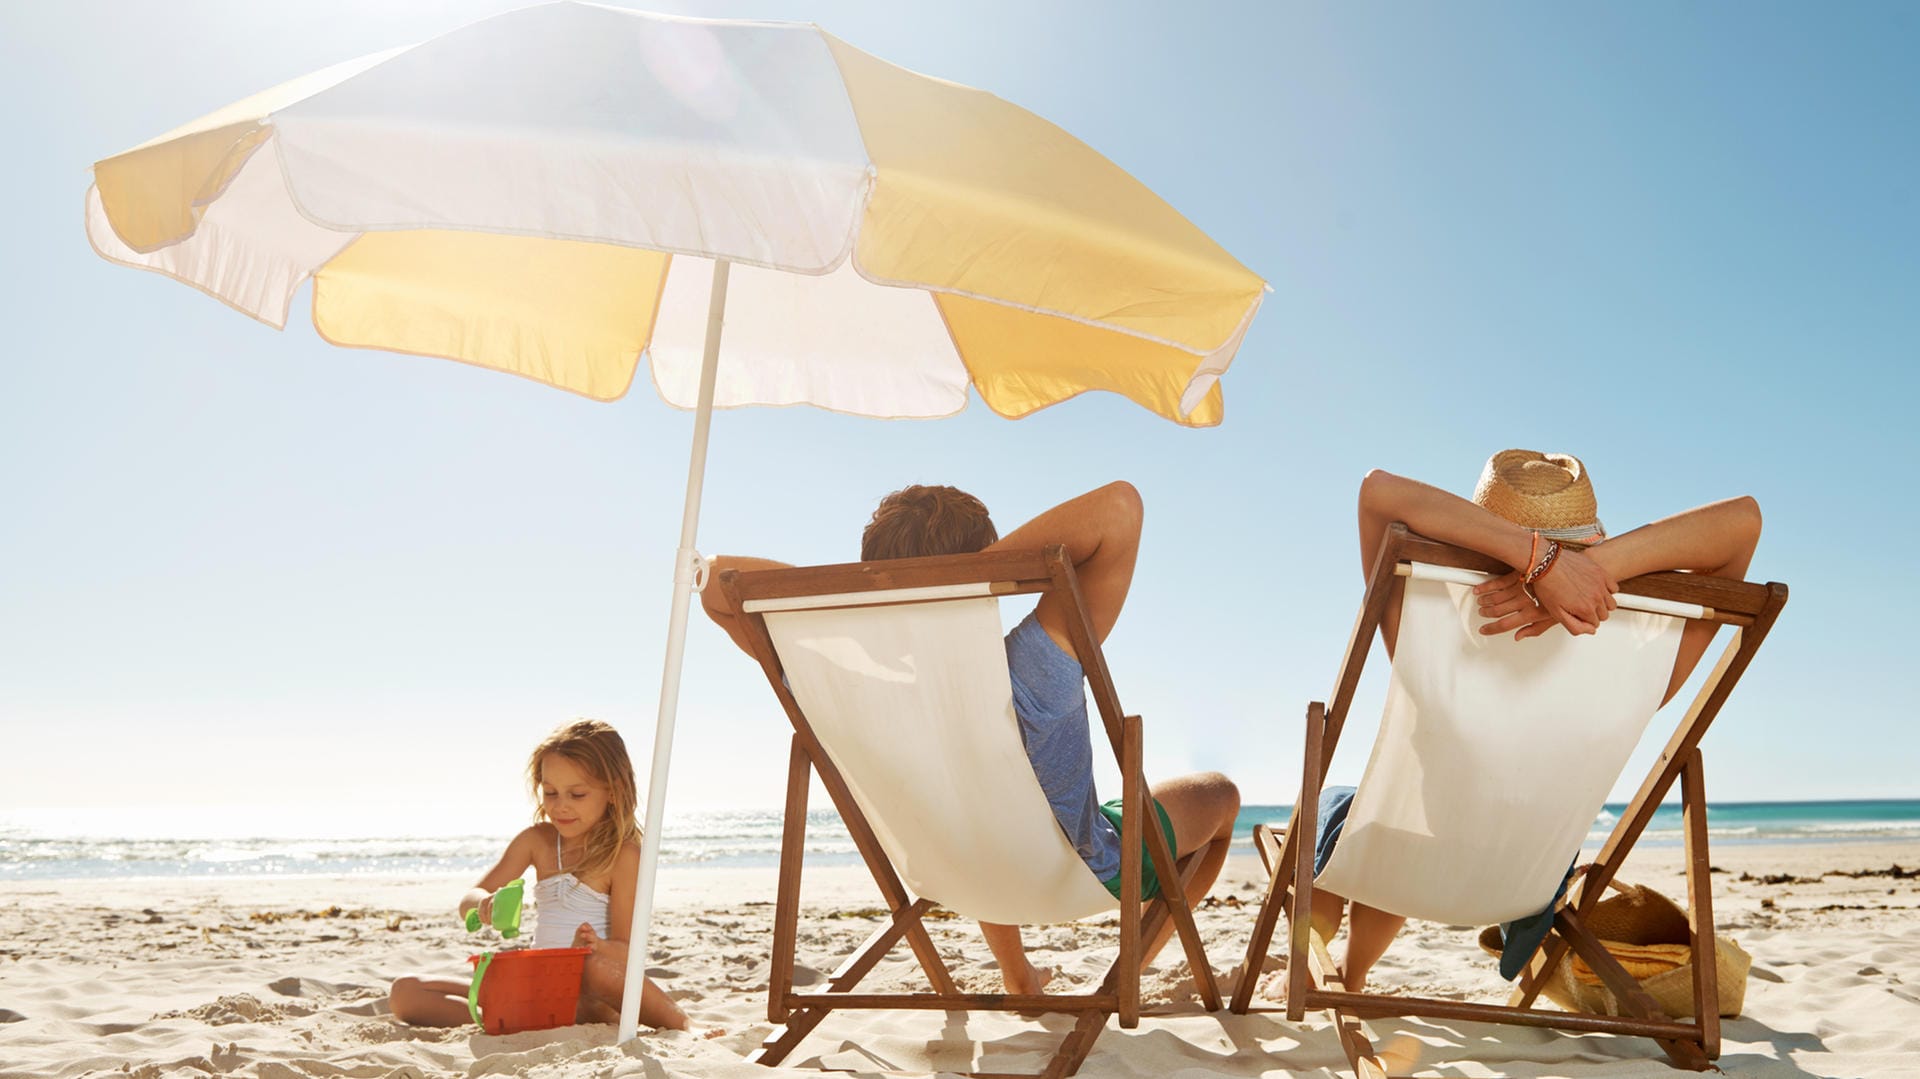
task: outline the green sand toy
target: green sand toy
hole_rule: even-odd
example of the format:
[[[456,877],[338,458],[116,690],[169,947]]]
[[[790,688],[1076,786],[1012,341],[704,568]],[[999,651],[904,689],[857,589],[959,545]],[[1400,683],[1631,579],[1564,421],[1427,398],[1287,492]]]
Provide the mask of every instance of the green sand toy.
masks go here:
[[[511,939],[519,934],[522,914],[524,879],[516,879],[509,882],[494,893],[491,910],[491,924],[504,938]],[[467,912],[465,925],[469,932],[476,932],[482,927],[477,908]]]

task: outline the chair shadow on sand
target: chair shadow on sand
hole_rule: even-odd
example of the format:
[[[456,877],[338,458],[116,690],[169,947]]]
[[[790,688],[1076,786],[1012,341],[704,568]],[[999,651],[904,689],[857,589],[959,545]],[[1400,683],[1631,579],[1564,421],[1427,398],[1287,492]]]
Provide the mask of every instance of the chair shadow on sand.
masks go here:
[[[1372,1021],[1382,1043],[1412,1042],[1419,1058],[1411,1070],[1419,1076],[1467,1076],[1488,1068],[1505,1073],[1517,1064],[1573,1076],[1606,1077],[1659,1059],[1648,1054],[1644,1039],[1604,1034],[1578,1034],[1544,1029],[1432,1019],[1381,1019]],[[1346,1061],[1336,1025],[1323,1017],[1297,1025],[1271,1013],[1228,1017],[1222,1031],[1235,1050],[1221,1061],[1228,1069],[1243,1062],[1269,1061],[1293,1071],[1319,1067],[1331,1074],[1344,1073]],[[1751,1017],[1723,1019],[1724,1053],[1715,1063],[1725,1074],[1825,1079],[1827,1073],[1808,1071],[1795,1058],[1829,1054],[1824,1040],[1813,1032],[1781,1031]],[[1297,1041],[1297,1048],[1272,1050],[1265,1046],[1285,1037]],[[1780,980],[1769,971],[1764,980]]]

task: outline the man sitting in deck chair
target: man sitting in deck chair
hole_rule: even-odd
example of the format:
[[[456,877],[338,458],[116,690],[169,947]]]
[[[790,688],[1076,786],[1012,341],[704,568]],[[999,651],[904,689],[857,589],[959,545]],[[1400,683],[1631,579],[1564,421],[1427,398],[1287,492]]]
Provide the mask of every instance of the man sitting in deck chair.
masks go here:
[[[1143,511],[1138,493],[1129,483],[1116,482],[1064,502],[1000,539],[981,500],[949,486],[911,486],[885,496],[862,534],[861,561],[1065,546],[1097,638],[1103,642],[1116,623],[1128,593],[1138,551]],[[1021,741],[1057,822],[1078,855],[1116,897],[1120,894],[1120,800],[1100,804],[1095,796],[1091,745],[1082,671],[1063,612],[1049,594],[1005,639]],[[1177,857],[1191,852],[1198,860],[1186,891],[1190,902],[1204,896],[1224,864],[1239,806],[1238,790],[1219,773],[1198,773],[1152,785],[1161,828]],[[999,965],[1008,994],[1039,994],[1052,976],[1052,970],[1033,966],[1025,954],[1018,926],[982,923],[982,932]],[[706,612],[744,651],[752,652],[742,623],[720,587],[701,593]],[[712,572],[780,568],[785,564],[762,559],[723,556],[713,561]],[[1150,961],[1173,932],[1169,921],[1144,946],[1143,961]],[[1143,899],[1159,894],[1151,862],[1143,865]]]
[[[1590,480],[1577,457],[1507,449],[1489,458],[1470,502],[1436,488],[1376,469],[1363,480],[1358,500],[1362,574],[1369,572],[1389,525],[1398,520],[1418,534],[1484,554],[1516,569],[1473,588],[1487,636],[1511,632],[1518,641],[1561,628],[1574,635],[1592,634],[1614,609],[1619,580],[1662,570],[1681,570],[1735,580],[1744,578],[1762,530],[1759,506],[1751,497],[1733,498],[1693,509],[1609,539],[1601,526]],[[1370,972],[1406,919],[1363,905],[1323,890],[1313,893],[1313,923],[1330,940],[1345,914],[1349,917],[1347,947],[1338,975],[1350,992],[1361,992]],[[1315,872],[1326,865],[1338,840],[1355,788],[1327,787],[1318,801]],[[1710,643],[1718,625],[1709,621],[1690,621],[1681,634],[1663,704],[1684,684]],[[1524,962],[1545,935],[1549,918],[1528,919],[1526,931],[1510,932],[1503,974]],[[1396,647],[1404,582],[1398,580],[1381,616],[1381,638],[1390,658]],[[1483,777],[1461,782],[1498,782],[1498,777]]]

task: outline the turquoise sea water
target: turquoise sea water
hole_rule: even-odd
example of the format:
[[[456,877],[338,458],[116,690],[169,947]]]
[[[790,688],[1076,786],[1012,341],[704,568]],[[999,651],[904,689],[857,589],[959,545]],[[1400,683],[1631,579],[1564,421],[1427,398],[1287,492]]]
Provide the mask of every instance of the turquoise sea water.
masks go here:
[[[482,872],[501,851],[502,836],[288,838],[269,836],[230,838],[117,838],[94,835],[61,835],[46,827],[0,822],[0,881],[124,877],[198,877],[326,874],[414,875]],[[1707,820],[1713,843],[1827,843],[1878,840],[1913,842],[1916,860],[1920,860],[1920,799],[1822,802],[1727,803],[1710,806]],[[771,865],[777,862],[781,822],[777,811],[727,811],[671,815],[663,834],[663,864],[682,867]],[[847,864],[857,860],[850,838],[834,813],[809,814],[809,861]],[[1678,806],[1662,806],[1641,842],[1654,846],[1681,843]],[[1240,835],[1249,835],[1255,823],[1285,821],[1290,806],[1245,806],[1239,820]],[[1609,804],[1595,824],[1588,843],[1597,847],[1625,806]]]
[[[1854,840],[1912,840],[1920,857],[1920,799],[1891,800],[1720,803],[1708,805],[1708,834],[1713,843],[1770,842],[1830,842]],[[1659,806],[1640,843],[1656,845],[1679,845],[1682,841],[1680,808],[1677,803]],[[1285,821],[1291,814],[1291,806],[1245,806],[1237,822],[1240,834],[1250,834],[1255,823]],[[1588,837],[1589,846],[1600,845],[1626,808],[1625,802],[1606,804]]]

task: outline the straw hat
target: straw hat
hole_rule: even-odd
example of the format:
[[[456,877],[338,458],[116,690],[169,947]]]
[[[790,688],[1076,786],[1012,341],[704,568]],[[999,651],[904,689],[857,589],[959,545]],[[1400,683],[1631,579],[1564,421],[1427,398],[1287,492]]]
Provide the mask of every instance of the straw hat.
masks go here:
[[[1586,469],[1580,459],[1564,454],[1545,454],[1530,450],[1508,449],[1490,456],[1477,483],[1472,502],[1510,521],[1539,532],[1545,538],[1588,544],[1604,537],[1605,531],[1597,516],[1597,504]]]
[[[1588,930],[1598,939],[1632,945],[1685,944],[1691,939],[1689,917],[1675,902],[1663,894],[1641,885],[1624,885],[1617,889],[1618,894],[1607,897],[1596,905],[1585,920]]]

